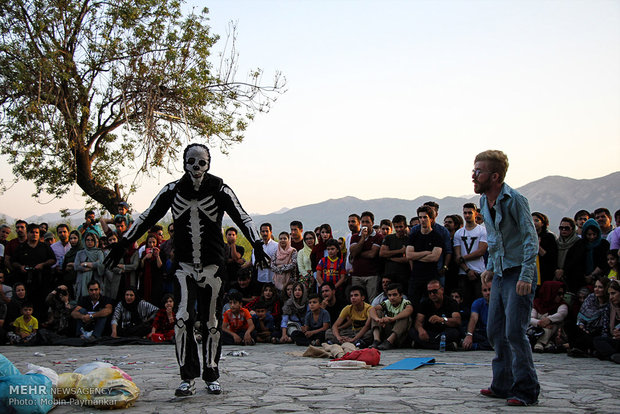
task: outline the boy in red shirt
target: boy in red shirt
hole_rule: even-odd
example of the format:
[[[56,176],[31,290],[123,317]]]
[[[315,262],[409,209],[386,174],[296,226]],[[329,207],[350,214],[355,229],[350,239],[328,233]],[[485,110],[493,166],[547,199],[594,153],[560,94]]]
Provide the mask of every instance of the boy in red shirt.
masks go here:
[[[229,300],[230,308],[224,313],[223,320],[222,329],[223,345],[230,345],[239,344],[248,345],[254,345],[256,337],[255,327],[250,312],[246,309],[242,307],[242,296],[240,292],[235,292],[229,295]]]
[[[341,292],[343,289],[346,282],[346,277],[347,275],[344,260],[340,256],[340,247],[337,241],[333,239],[329,239],[326,244],[328,255],[320,260],[316,268],[317,274],[316,272],[317,285],[320,286],[325,282],[332,282],[335,286],[337,291]]]

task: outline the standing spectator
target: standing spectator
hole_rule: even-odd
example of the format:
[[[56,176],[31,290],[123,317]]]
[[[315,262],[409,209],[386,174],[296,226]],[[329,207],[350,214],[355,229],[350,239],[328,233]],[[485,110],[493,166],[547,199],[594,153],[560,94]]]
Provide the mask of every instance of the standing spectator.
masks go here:
[[[475,204],[471,203],[467,203],[463,205],[463,215],[465,222],[465,226],[456,231],[454,239],[454,252],[456,261],[459,267],[459,273],[458,286],[464,293],[464,302],[469,308],[475,299],[481,297],[481,285],[480,276],[485,269],[484,256],[488,249],[486,228],[476,224],[477,208]]]
[[[11,229],[9,225],[7,224],[1,224],[0,227],[0,243],[2,246],[6,246],[8,242],[8,237],[11,233]]]
[[[85,214],[85,222],[78,226],[78,230],[83,238],[87,232],[91,232],[95,233],[98,240],[105,235],[102,228],[98,221],[95,217],[95,212],[92,210],[88,210]]]
[[[280,290],[291,280],[295,281],[296,270],[297,266],[297,251],[291,247],[289,234],[286,232],[281,232],[279,235],[279,240],[276,252],[271,257],[271,269],[273,272],[273,282],[276,288]]]
[[[290,223],[290,232],[291,246],[299,252],[304,248],[304,239],[303,224],[299,220],[295,220]]]
[[[393,233],[393,224],[391,220],[387,219],[382,219],[380,222],[379,226],[379,230],[383,238],[384,238],[388,235]]]
[[[539,278],[540,280],[538,284],[542,284],[543,282],[553,280],[557,263],[557,244],[554,234],[548,231],[549,221],[546,215],[539,212],[533,212],[532,215],[533,220],[539,240],[538,256],[538,260],[540,271]]]
[[[574,215],[574,220],[576,224],[576,231],[578,236],[582,238],[583,230],[583,226],[587,220],[591,217],[590,213],[586,210],[580,210]]]
[[[313,248],[311,256],[311,261],[313,269],[317,269],[316,268],[319,262],[322,258],[327,256],[327,247],[326,245],[327,241],[333,238],[332,230],[330,225],[325,223],[320,226],[318,242]]]
[[[113,269],[105,268],[104,273],[103,294],[108,297],[112,299],[116,300],[119,295],[119,289],[122,277],[123,270],[118,263]],[[109,244],[111,245],[118,242],[117,234],[111,234],[108,239]],[[103,249],[104,256],[104,260],[110,252],[110,248],[106,249]]]
[[[60,224],[56,227],[56,231],[58,236],[58,241],[52,244],[51,248],[56,258],[56,263],[52,267],[54,283],[63,283],[62,278],[62,270],[66,253],[71,249],[71,245],[69,241],[69,237],[70,231],[69,227],[65,224]]]
[[[385,236],[379,251],[379,256],[385,260],[383,276],[391,278],[391,280],[400,284],[403,288],[405,292],[408,292],[408,284],[411,271],[409,261],[406,256],[406,250],[408,239],[408,230],[405,216],[401,215],[396,215],[392,220],[395,232]]]
[[[6,305],[10,302],[13,295],[13,291],[11,287],[7,285],[4,284],[5,277],[4,273],[0,272],[0,304],[2,304]]]
[[[136,288],[129,288],[125,290],[124,297],[116,306],[111,321],[111,336],[115,338],[122,337],[146,337],[151,331],[153,321],[158,311],[157,307],[145,300],[140,300]]]
[[[326,244],[328,255],[320,260],[316,268],[316,283],[320,286],[325,282],[329,282],[333,283],[337,291],[342,295],[347,279],[347,274],[345,268],[344,261],[339,254],[340,251],[338,242],[333,239],[329,239]]]
[[[270,257],[276,253],[278,245],[272,238],[272,225],[269,223],[264,223],[260,225],[260,233],[262,240],[262,247],[264,252],[267,257]],[[273,272],[269,266],[263,267],[263,265],[259,263],[257,269],[257,280],[261,283],[273,283]],[[254,251],[252,254],[252,265],[257,265],[256,261]]]
[[[513,406],[526,406],[537,402],[540,388],[534,366],[530,344],[525,334],[529,322],[536,283],[536,256],[538,249],[538,242],[527,199],[507,185],[504,180],[508,165],[508,158],[502,151],[490,150],[476,155],[472,178],[475,193],[482,195],[480,203],[486,229],[489,248],[489,259],[486,270],[481,276],[482,281],[486,283],[492,282],[492,293],[489,305],[489,317],[487,330],[489,341],[497,354],[492,362],[493,378],[490,388],[481,390],[481,394],[489,397],[506,398],[507,404]]]
[[[607,236],[611,233],[613,229],[613,225],[611,223],[612,218],[610,211],[606,208],[597,208],[594,212],[594,217],[599,225],[601,232],[601,236],[603,239],[607,239]]]
[[[443,240],[440,234],[431,225],[435,212],[432,207],[423,205],[417,209],[417,213],[420,220],[421,226],[413,229],[410,234],[408,244],[406,251],[407,258],[412,262],[412,270],[410,279],[408,296],[412,302],[415,310],[417,309],[421,299],[426,296],[426,286],[432,280],[439,278],[439,273],[437,267],[443,248]]]
[[[361,214],[361,223],[362,227],[360,232],[352,236],[349,250],[351,258],[353,259],[352,284],[363,287],[366,291],[368,301],[372,301],[378,292],[379,275],[380,271],[378,257],[380,248],[384,238],[373,229],[374,217],[372,212],[366,211]]]
[[[614,214],[615,222],[617,227],[608,235],[607,239],[610,244],[610,250],[616,250],[620,249],[620,210],[617,210]],[[0,232],[2,231],[0,227]]]
[[[225,231],[226,243],[225,249],[226,271],[227,275],[226,282],[226,290],[228,290],[230,282],[235,280],[240,268],[244,266],[245,262],[244,255],[245,251],[244,247],[237,244],[238,230],[234,227],[230,227]]]
[[[297,259],[297,267],[299,276],[299,280],[303,282],[306,286],[310,286],[315,279],[315,268],[312,267],[312,258],[311,260],[312,250],[316,243],[316,237],[314,232],[310,231],[306,231],[303,236],[304,242],[302,250],[298,250]]]
[[[345,266],[347,273],[351,273],[353,268],[352,263],[350,251],[351,239],[353,235],[360,232],[361,222],[361,217],[356,214],[349,215],[347,224],[350,231],[350,233],[346,235],[345,240],[345,245],[347,254],[345,260]]]
[[[40,234],[44,234],[42,238],[45,243],[51,246],[53,244],[56,242],[55,235],[51,232],[45,232],[47,233],[42,233]]]
[[[63,259],[63,263],[61,269],[62,274],[61,279],[62,284],[67,285],[72,296],[75,296],[74,288],[76,280],[75,259],[79,251],[83,249],[80,234],[77,230],[73,230],[69,235],[69,240],[70,248],[65,255]]]
[[[98,247],[98,239],[95,232],[86,232],[84,239],[85,248],[77,253],[74,263],[74,268],[76,271],[76,282],[74,290],[77,298],[89,295],[88,286],[93,279],[97,281],[100,288],[104,274],[104,268],[103,264],[104,256],[103,252]]]
[[[11,271],[14,271],[12,260],[16,250],[18,246],[25,242],[27,239],[27,233],[26,229],[28,224],[25,220],[17,220],[15,226],[16,234],[16,238],[13,239],[7,242],[5,249],[4,256],[4,260],[6,268]],[[13,276],[8,280],[12,283],[19,281],[14,275],[10,275]]]
[[[574,220],[568,217],[562,217],[559,227],[559,236],[557,239],[558,260],[556,269],[554,273],[554,279],[565,282],[564,275],[564,266],[569,249],[579,240],[579,236],[577,235],[575,227],[576,227]]]
[[[18,280],[25,283],[28,291],[31,292],[31,299],[34,305],[35,315],[39,319],[45,320],[45,311],[44,301],[51,284],[51,275],[50,268],[56,261],[55,256],[49,245],[39,242],[40,229],[38,225],[32,223],[27,226],[27,241],[23,243],[16,249],[13,262],[13,267]]]
[[[148,235],[146,241],[146,248],[140,262],[140,266],[142,270],[142,276],[139,282],[138,290],[146,302],[159,302],[163,294],[163,264],[159,248],[157,246],[157,237],[154,235]]]

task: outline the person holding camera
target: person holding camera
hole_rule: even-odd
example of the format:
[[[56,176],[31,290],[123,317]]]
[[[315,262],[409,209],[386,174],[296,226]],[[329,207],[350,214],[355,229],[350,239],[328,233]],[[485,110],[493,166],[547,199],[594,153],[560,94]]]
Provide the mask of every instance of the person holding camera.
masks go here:
[[[150,234],[146,240],[146,247],[140,261],[140,266],[142,270],[138,291],[143,298],[148,302],[153,303],[159,303],[163,295],[163,264],[157,238],[155,234]]]
[[[61,284],[47,295],[45,302],[49,307],[47,320],[40,326],[59,335],[70,336],[72,332],[70,328],[71,319],[71,312],[75,305],[71,300],[68,287]]]
[[[104,236],[104,233],[102,228],[98,221],[95,217],[95,212],[92,210],[88,210],[85,214],[85,222],[79,226],[78,225],[78,230],[83,239],[86,233],[91,232],[96,234],[98,239]]]

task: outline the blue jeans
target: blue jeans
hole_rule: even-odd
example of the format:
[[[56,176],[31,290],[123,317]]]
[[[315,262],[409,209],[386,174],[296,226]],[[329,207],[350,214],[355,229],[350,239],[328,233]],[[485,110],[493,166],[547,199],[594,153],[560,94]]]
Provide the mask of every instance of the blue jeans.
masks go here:
[[[76,322],[76,336],[80,337],[81,333],[80,331],[82,327],[86,331],[93,331],[93,336],[98,338],[102,337],[108,317],[98,317],[93,319],[91,323],[84,324],[80,318]],[[78,311],[82,314],[86,314],[89,312],[84,308],[82,308]]]
[[[519,296],[516,292],[516,286],[520,272],[520,267],[505,269],[502,276],[493,278],[489,308],[487,331],[488,338],[495,351],[496,355],[492,362],[493,379],[490,388],[496,395],[506,398],[515,398],[527,404],[531,404],[537,401],[540,389],[536,372],[533,363],[531,348],[526,332],[530,320],[535,284],[532,285],[532,291],[529,295]]]

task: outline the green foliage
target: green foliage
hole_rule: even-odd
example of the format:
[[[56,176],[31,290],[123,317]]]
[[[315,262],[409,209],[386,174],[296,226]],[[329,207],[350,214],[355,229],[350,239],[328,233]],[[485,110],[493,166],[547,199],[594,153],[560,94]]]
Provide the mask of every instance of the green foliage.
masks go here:
[[[216,66],[211,61],[211,51],[219,37],[210,32],[207,9],[183,17],[180,2],[175,0],[113,0],[105,2],[84,0],[0,0],[0,153],[7,155],[16,177],[34,181],[37,188],[36,196],[44,192],[57,196],[64,195],[75,182],[94,200],[113,211],[115,202],[133,191],[134,187],[125,188],[119,178],[121,168],[138,165],[139,172],[149,175],[177,160],[185,143],[198,140],[225,152],[230,145],[242,141],[244,132],[256,113],[268,111],[278,94],[283,92],[283,82],[278,73],[271,84],[261,85],[261,69],[251,71],[245,83],[235,80],[238,56],[234,46],[235,31],[233,26],[232,41]]]

